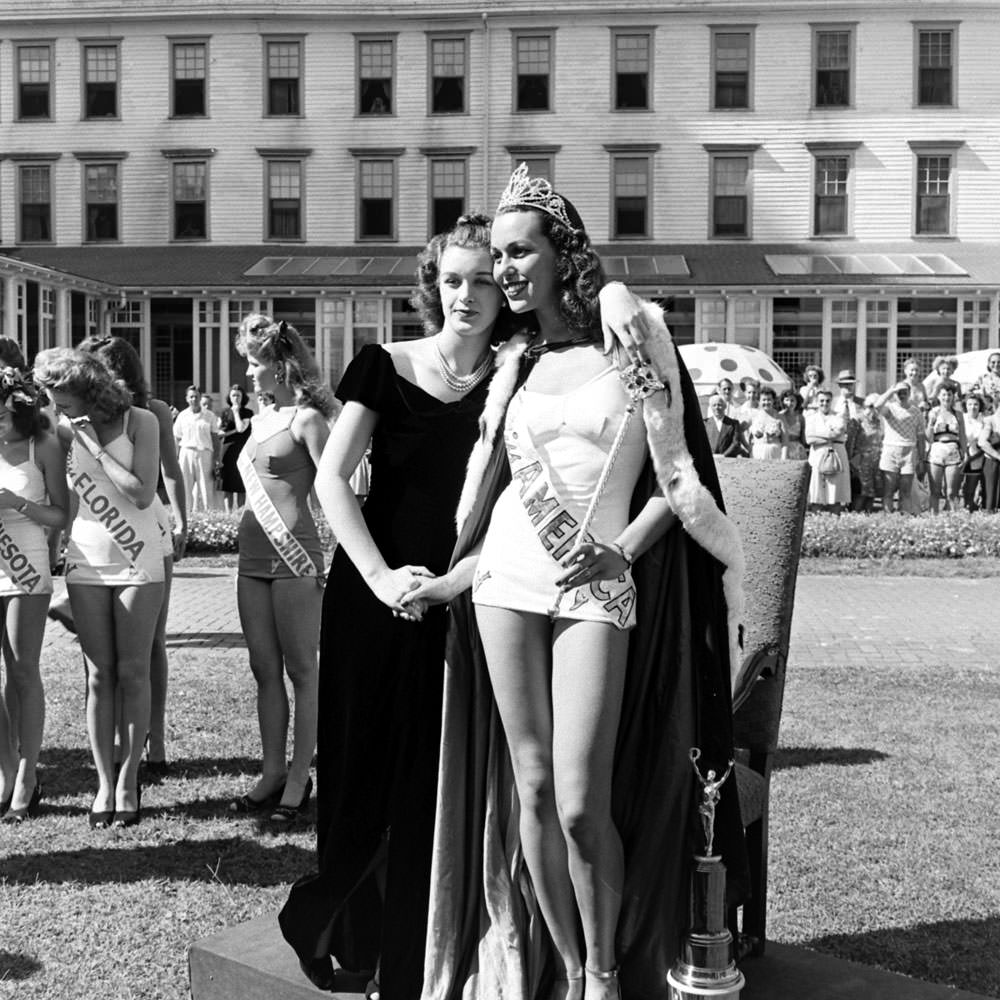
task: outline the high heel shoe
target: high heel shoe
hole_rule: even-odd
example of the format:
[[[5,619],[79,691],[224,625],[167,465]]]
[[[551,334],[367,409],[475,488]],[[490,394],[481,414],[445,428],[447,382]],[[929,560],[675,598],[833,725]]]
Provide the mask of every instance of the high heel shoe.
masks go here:
[[[244,794],[230,802],[228,810],[232,813],[252,813],[263,812],[278,804],[284,792],[285,782],[283,781],[281,785],[263,799],[254,799],[248,794]]]
[[[125,828],[138,825],[141,819],[141,805],[142,789],[141,784],[137,784],[136,793],[136,810],[116,811],[111,826],[115,828]]]
[[[585,975],[597,981],[599,988],[606,991],[610,989],[614,990],[614,996],[621,1000],[621,990],[619,980],[619,970],[617,966],[609,970],[600,970],[585,966]]]
[[[15,809],[8,808],[2,820],[6,823],[19,824],[28,818],[33,818],[37,816],[40,808],[40,803],[42,796],[42,787],[37,781],[34,790],[28,804],[26,806]]]
[[[270,822],[281,827],[290,827],[304,811],[311,796],[313,783],[311,775],[307,780],[302,798],[297,805],[286,805],[278,804],[270,816]]]

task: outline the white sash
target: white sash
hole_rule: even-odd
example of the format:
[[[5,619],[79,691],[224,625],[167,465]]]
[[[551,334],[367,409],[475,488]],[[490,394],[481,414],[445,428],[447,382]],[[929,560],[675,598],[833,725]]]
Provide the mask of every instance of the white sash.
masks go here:
[[[505,432],[505,443],[513,480],[517,485],[519,498],[541,544],[553,559],[559,562],[580,540],[580,522],[568,509],[552,483],[550,476],[527,431],[522,424],[516,437],[509,429]],[[610,580],[596,580],[567,592],[572,597],[568,610],[575,610],[589,601],[600,606],[608,616],[617,617],[619,627],[625,627],[637,598],[630,572]],[[583,533],[583,542],[595,542],[594,537],[588,530]]]
[[[136,561],[142,553],[146,543],[130,519],[130,503],[118,493],[117,497],[107,492],[103,484],[99,483],[88,471],[79,471],[79,460],[74,460],[69,470],[70,483],[79,500],[80,505],[89,511],[94,521],[104,526],[114,546],[129,567],[130,573],[140,582],[150,582],[149,573],[137,566]],[[91,455],[92,460],[99,464],[98,460]]]
[[[34,592],[41,582],[41,574],[26,555],[21,550],[17,543],[10,534],[5,523],[0,520],[0,571],[15,583],[17,587],[29,594]]]
[[[237,460],[237,466],[245,486],[247,499],[262,529],[284,563],[295,576],[304,578],[315,577],[322,583],[322,578],[318,576],[316,566],[306,550],[288,528],[265,489],[244,446]]]

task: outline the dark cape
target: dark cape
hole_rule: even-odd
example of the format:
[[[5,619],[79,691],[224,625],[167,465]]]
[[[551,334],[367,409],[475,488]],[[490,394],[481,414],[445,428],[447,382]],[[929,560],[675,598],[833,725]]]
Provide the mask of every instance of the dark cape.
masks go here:
[[[687,921],[691,859],[704,845],[697,809],[697,786],[689,748],[701,748],[701,770],[723,772],[733,755],[730,655],[730,626],[723,581],[724,565],[691,536],[695,518],[682,517],[634,566],[638,623],[630,638],[627,676],[614,766],[613,816],[624,845],[625,883],[616,944],[624,1000],[666,1000],[666,972],[676,963]],[[469,590],[453,601],[447,647],[442,745],[423,1000],[539,1000],[552,980],[551,948],[518,844],[518,807],[507,746],[490,685]],[[667,392],[667,410],[683,403],[683,439],[691,458],[680,477],[699,512],[714,502],[716,527],[724,505],[694,386],[660,322],[674,364],[673,397]],[[459,536],[454,561],[468,553],[484,536],[495,500],[511,478],[501,432],[487,429],[481,480]],[[745,894],[747,867],[735,780],[724,784],[715,822],[715,852],[722,855],[728,870],[728,904],[737,903]],[[652,461],[647,461],[631,501],[633,517],[664,478],[662,449],[647,418]],[[526,377],[522,367],[509,393]],[[676,435],[681,425],[673,409]]]

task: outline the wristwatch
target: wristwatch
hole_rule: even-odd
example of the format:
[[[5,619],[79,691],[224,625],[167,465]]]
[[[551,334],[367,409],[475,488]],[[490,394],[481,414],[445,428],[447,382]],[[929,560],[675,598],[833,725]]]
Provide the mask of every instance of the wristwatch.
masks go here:
[[[23,513],[26,507],[29,502],[26,498],[22,498],[21,503],[12,509],[19,513]]]

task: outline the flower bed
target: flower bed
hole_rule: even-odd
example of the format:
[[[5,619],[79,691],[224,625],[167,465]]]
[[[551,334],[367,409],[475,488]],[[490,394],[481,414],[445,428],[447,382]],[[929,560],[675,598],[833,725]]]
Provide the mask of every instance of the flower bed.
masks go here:
[[[848,513],[837,516],[824,513],[809,514],[806,518],[802,549],[802,557],[831,557],[865,559],[902,558],[954,558],[1000,556],[1000,516],[980,513],[947,512],[939,515],[908,516],[896,514],[867,514]]]
[[[238,527],[240,514],[231,514],[219,510],[207,512],[195,512],[189,516],[187,552],[193,555],[236,553],[238,549]],[[320,510],[313,511],[324,552],[329,556],[333,546],[333,536]]]

